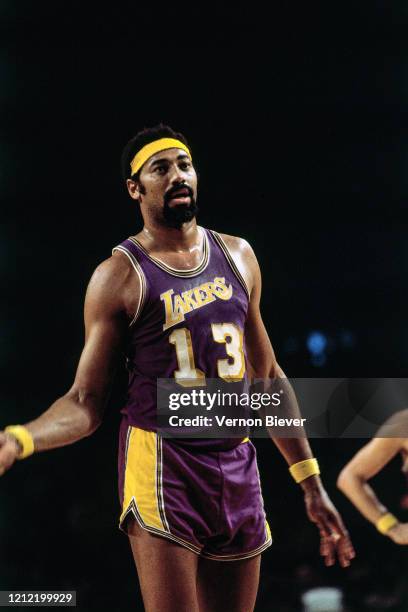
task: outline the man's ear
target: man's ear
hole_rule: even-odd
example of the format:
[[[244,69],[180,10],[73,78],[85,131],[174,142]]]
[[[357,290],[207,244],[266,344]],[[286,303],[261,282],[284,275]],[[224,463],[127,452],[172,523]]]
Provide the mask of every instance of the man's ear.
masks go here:
[[[138,181],[135,181],[131,179],[127,179],[126,182],[127,187],[129,194],[131,198],[138,201],[140,196],[140,186]]]

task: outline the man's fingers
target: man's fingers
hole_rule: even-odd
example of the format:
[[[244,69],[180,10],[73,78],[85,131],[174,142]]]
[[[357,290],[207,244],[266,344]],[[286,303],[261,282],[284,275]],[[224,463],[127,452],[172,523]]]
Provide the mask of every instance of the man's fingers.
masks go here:
[[[334,565],[335,561],[335,545],[331,538],[321,535],[320,550],[320,554],[324,557],[325,565],[330,566]]]
[[[351,561],[355,556],[355,552],[349,536],[347,530],[341,522],[331,521],[329,517],[326,517],[318,522],[321,541],[320,548],[320,554],[324,557],[326,566],[333,566],[337,557],[342,567],[348,567]]]
[[[355,557],[355,552],[348,532],[344,524],[339,516],[334,515],[330,520],[333,537],[335,538],[337,553],[340,563],[344,568],[350,564],[351,559]]]
[[[355,552],[350,540],[348,538],[344,540],[340,539],[337,548],[337,553],[340,564],[343,567],[348,567],[351,561],[355,556]]]
[[[355,556],[355,552],[349,536],[346,529],[344,527],[344,533],[340,534],[337,532],[333,532],[331,538],[334,544],[339,562],[342,567],[348,567],[351,561]]]
[[[355,554],[354,550],[349,539],[338,535],[339,534],[334,533],[328,537],[324,536],[321,532],[320,554],[324,557],[326,566],[330,566],[334,565],[337,557],[341,566],[344,567],[348,567]]]
[[[338,547],[339,551],[350,559],[354,558],[356,555],[353,545],[349,537],[347,535],[346,537],[339,540]]]

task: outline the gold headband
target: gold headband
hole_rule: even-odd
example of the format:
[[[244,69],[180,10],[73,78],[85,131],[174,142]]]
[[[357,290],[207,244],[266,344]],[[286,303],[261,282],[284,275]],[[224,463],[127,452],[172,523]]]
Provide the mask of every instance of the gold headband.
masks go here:
[[[151,156],[161,151],[171,148],[178,148],[184,150],[191,160],[191,154],[187,146],[179,140],[172,138],[162,138],[146,145],[135,155],[130,164],[131,170],[131,176],[133,176]]]

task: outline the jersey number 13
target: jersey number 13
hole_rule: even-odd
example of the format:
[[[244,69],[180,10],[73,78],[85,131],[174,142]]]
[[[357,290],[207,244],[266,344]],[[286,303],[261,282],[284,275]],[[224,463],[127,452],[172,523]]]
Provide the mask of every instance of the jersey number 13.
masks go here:
[[[225,344],[227,358],[217,360],[217,367],[218,377],[223,379],[228,382],[233,382],[242,380],[245,370],[245,361],[243,349],[243,334],[241,329],[233,323],[219,323],[211,325],[212,335],[215,342]],[[179,384],[183,386],[206,386],[206,379],[203,371],[195,367],[195,363],[192,344],[191,333],[187,328],[177,328],[169,336],[169,342],[175,346],[178,366],[174,373],[174,377]]]

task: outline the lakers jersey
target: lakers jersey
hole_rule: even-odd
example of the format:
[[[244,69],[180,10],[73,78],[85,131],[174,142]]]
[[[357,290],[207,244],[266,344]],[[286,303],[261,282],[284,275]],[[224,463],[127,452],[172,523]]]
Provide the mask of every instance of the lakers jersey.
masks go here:
[[[151,256],[135,237],[130,237],[112,250],[120,251],[127,256],[140,280],[141,290],[137,311],[130,325],[126,353],[126,358],[129,377],[127,400],[122,412],[129,425],[151,431],[157,431],[157,412],[156,408],[157,378],[173,378],[182,385],[187,380],[191,385],[202,386],[207,378],[219,378],[227,382],[242,381],[246,380],[246,355],[244,329],[249,300],[248,288],[221,236],[214,231],[199,227],[199,231],[203,234],[203,252],[201,262],[196,268],[188,270],[178,270]],[[229,447],[236,445],[240,440],[230,440]]]

